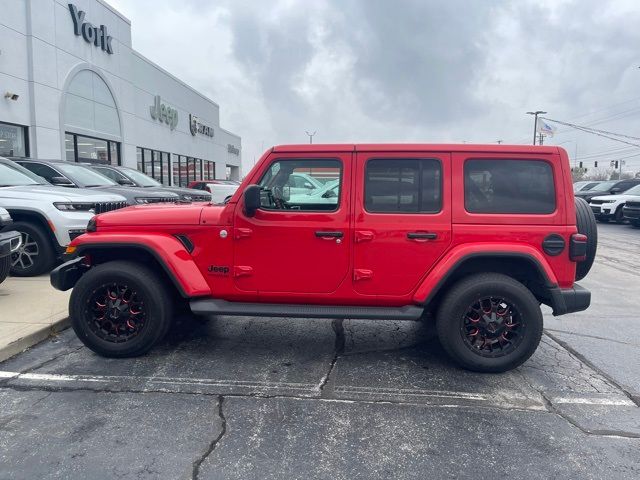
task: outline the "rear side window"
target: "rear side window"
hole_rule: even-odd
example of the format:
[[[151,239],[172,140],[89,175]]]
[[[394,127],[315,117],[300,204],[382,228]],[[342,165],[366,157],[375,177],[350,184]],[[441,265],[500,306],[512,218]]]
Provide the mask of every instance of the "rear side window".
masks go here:
[[[464,172],[465,208],[469,213],[525,214],[548,214],[554,212],[556,207],[554,181],[551,165],[541,160],[473,159],[465,161]]]
[[[366,162],[365,183],[365,209],[372,213],[437,213],[441,211],[442,205],[441,185],[442,169],[439,159],[373,159]]]

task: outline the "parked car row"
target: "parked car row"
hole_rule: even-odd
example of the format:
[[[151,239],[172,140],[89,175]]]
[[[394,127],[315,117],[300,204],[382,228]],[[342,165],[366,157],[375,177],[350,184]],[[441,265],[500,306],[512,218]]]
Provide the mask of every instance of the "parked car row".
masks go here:
[[[75,238],[85,232],[88,222],[94,215],[134,205],[181,201],[188,202],[212,201],[209,193],[192,189],[166,187],[140,172],[124,167],[89,165],[53,160],[42,160],[18,158],[9,159],[0,157],[0,207],[5,210],[12,221],[10,227],[6,219],[0,223],[0,278],[5,264],[9,262],[10,274],[16,276],[34,276],[47,272],[62,259],[67,245]],[[12,232],[18,232],[19,244],[14,240],[8,244],[4,239],[10,228]],[[4,255],[9,248],[9,255]]]
[[[575,196],[585,199],[589,204],[597,220],[601,222],[613,221],[620,223],[627,221],[635,227],[640,227],[640,179],[628,179],[624,180],[618,180],[595,182],[575,182],[574,189]]]

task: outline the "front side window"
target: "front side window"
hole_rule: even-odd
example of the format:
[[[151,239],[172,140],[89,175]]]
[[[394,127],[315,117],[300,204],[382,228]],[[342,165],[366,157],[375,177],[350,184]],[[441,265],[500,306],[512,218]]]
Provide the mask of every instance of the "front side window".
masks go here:
[[[372,213],[388,213],[392,212],[405,213],[436,213],[441,211],[442,205],[441,181],[442,175],[442,168],[439,160],[433,159],[397,159],[373,159],[366,162],[365,175],[365,209]]]
[[[339,205],[340,189],[342,181],[342,165],[339,160],[329,159],[305,159],[303,160],[281,160],[274,162],[263,176],[259,184],[262,190],[261,199],[261,208],[269,210],[316,211],[336,211]],[[321,174],[331,179],[322,188],[310,189],[298,186],[301,173],[305,177],[311,178],[312,183],[314,176]]]
[[[555,193],[553,172],[550,164],[541,160],[485,159],[474,159],[465,161],[464,168],[465,209],[471,213],[524,214],[549,214],[555,211]]]

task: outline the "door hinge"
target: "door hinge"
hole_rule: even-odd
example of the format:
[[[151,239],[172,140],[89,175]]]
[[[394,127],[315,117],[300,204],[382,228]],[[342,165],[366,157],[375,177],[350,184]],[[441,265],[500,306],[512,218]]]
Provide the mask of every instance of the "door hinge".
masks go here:
[[[234,269],[234,277],[252,276],[253,268],[250,266],[235,266]]]
[[[371,279],[373,276],[373,272],[372,270],[364,269],[354,269],[353,276],[353,280],[356,281],[368,279]]]

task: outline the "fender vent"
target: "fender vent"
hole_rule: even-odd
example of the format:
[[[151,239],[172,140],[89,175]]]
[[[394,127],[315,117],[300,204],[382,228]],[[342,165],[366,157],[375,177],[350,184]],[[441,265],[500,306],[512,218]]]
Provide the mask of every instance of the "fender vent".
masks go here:
[[[183,234],[179,234],[174,236],[182,243],[186,250],[190,253],[192,253],[194,249],[194,246],[190,239],[185,235]]]
[[[545,253],[551,256],[557,256],[561,254],[564,250],[565,246],[565,241],[563,237],[558,234],[552,234],[547,236],[542,243],[542,247]]]

